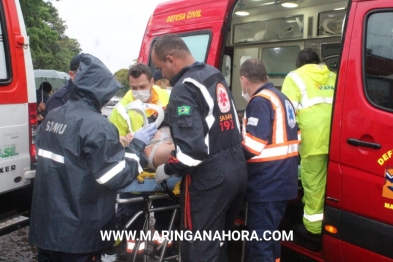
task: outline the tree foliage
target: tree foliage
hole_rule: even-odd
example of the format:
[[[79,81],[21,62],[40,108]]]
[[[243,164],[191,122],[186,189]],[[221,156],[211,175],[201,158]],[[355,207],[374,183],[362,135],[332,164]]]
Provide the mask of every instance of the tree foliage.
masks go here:
[[[123,88],[118,91],[116,95],[118,97],[123,97],[130,89],[130,87],[128,81],[128,69],[121,69],[114,73],[115,78],[123,85]]]
[[[34,69],[52,69],[67,72],[69,71],[69,64],[72,58],[81,51],[80,45],[76,39],[72,39],[65,35],[65,31],[67,28],[64,21],[60,18],[57,9],[49,2],[45,2],[42,0],[20,0],[22,11],[26,26],[27,33],[30,39],[30,47],[32,55],[33,65]]]
[[[116,95],[118,97],[123,97],[130,89],[130,88],[128,80],[128,72],[132,65],[134,65],[137,63],[137,59],[134,59],[132,64],[130,65],[128,69],[121,69],[114,73],[115,78],[123,85],[123,88],[118,91]]]

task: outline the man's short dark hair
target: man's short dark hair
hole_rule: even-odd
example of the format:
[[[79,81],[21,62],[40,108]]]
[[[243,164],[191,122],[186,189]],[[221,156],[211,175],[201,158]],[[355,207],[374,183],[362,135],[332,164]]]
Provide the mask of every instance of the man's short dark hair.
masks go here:
[[[82,58],[82,54],[77,54],[79,55],[74,56],[71,61],[70,64],[70,71],[75,71],[79,68],[80,62]]]
[[[43,90],[45,92],[49,94],[52,90],[52,85],[48,82],[42,82],[40,85],[39,90]]]
[[[146,75],[148,80],[150,81],[151,80],[153,76],[151,70],[147,65],[141,63],[137,63],[139,64],[132,65],[129,70],[128,73],[128,79],[131,75],[134,78],[138,78],[143,74],[145,74]]]
[[[262,82],[266,82],[268,80],[266,67],[265,66],[263,62],[259,59],[252,58],[245,61],[244,61],[240,68],[239,72],[240,76],[244,76],[245,77],[252,83]]]
[[[309,48],[305,48],[298,53],[298,56],[296,62],[296,66],[297,68],[301,67],[306,64],[318,64],[321,62],[319,56],[313,49]]]
[[[157,69],[153,74],[153,78],[155,82],[159,80],[164,79],[164,77],[162,75],[161,71]]]
[[[183,40],[177,35],[172,34],[168,34],[158,38],[153,45],[153,49],[156,55],[159,60],[164,61],[166,60],[166,56],[169,55],[177,57],[184,57],[185,54],[190,54],[190,50],[189,49]]]

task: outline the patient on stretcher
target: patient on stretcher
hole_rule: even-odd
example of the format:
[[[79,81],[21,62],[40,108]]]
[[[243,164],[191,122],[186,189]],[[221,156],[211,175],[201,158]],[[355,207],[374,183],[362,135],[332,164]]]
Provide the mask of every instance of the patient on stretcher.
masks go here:
[[[145,153],[148,158],[148,168],[151,170],[145,170],[138,176],[136,180],[125,188],[120,191],[123,192],[146,192],[161,191],[165,191],[166,189],[163,184],[159,184],[155,182],[155,175],[154,170],[160,165],[166,163],[170,156],[171,151],[175,149],[170,133],[169,127],[161,127],[156,133],[152,140],[150,145],[146,146]],[[182,178],[174,176],[165,181],[167,185],[170,190],[173,190],[175,186]]]
[[[125,188],[119,191],[119,197],[125,199],[136,197],[143,195],[154,195],[158,192],[169,194],[168,189],[175,195],[180,195],[180,187],[181,177],[173,176],[166,180],[166,183],[156,183],[155,176],[155,171],[157,167],[167,162],[170,156],[171,151],[175,149],[170,133],[169,127],[161,127],[156,133],[150,144],[145,147],[145,153],[148,159],[148,165],[140,175],[129,185]],[[127,225],[131,219],[135,219],[129,226],[128,230],[141,230],[145,225],[145,216],[139,216],[135,217],[140,210],[145,210],[146,202],[135,202],[127,204],[118,204],[116,215],[121,226]],[[170,225],[174,210],[172,209],[154,212],[154,220],[155,218],[154,228],[157,232],[161,232],[170,228],[173,230],[179,225]],[[157,199],[150,204],[156,208],[170,208],[178,203],[172,199]],[[175,247],[170,240],[168,244],[166,254],[176,254]],[[135,240],[128,240],[127,245],[127,252],[131,252],[136,243]],[[163,239],[158,239],[157,245],[163,243]],[[141,244],[146,245],[143,241]]]
[[[148,158],[149,162],[148,167],[155,170],[160,165],[166,163],[170,156],[171,151],[175,149],[170,133],[169,127],[161,127],[156,133],[152,140],[150,145],[146,146],[145,153]]]

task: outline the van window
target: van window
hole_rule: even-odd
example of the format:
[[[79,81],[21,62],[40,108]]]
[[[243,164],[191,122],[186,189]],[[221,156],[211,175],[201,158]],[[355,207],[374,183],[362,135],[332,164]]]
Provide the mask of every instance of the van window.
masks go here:
[[[321,61],[326,64],[330,71],[337,73],[338,66],[339,62],[339,56],[341,48],[341,43],[324,43],[322,44],[321,45]]]
[[[393,12],[381,12],[379,13],[374,13],[368,17],[366,36],[365,61],[366,95],[369,101],[376,106],[385,110],[393,111]]]
[[[195,33],[195,32],[182,35],[179,35],[183,40],[186,44],[196,61],[206,63],[208,49],[210,44],[211,32],[209,31],[203,31]],[[151,53],[150,56],[149,66],[153,73],[156,69],[151,59]],[[155,41],[154,39],[152,45],[153,45]]]
[[[9,79],[8,71],[9,73],[9,71],[6,65],[6,58],[5,47],[6,35],[2,33],[5,32],[3,28],[4,26],[3,20],[4,22],[2,11],[0,13],[0,82],[2,82]]]
[[[201,35],[197,35],[181,36],[181,37],[186,44],[196,61],[202,62],[206,62],[205,60],[207,56],[208,47],[210,38],[210,34],[199,34]]]
[[[298,53],[300,52],[300,47],[296,45],[297,46],[280,46],[263,48],[261,58],[266,67],[269,77],[276,78],[284,78],[288,73],[297,68],[295,66]]]

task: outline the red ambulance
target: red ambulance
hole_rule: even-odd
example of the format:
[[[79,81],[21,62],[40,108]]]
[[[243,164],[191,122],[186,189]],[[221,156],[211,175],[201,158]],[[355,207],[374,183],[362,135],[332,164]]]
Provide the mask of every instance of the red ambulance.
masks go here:
[[[318,261],[393,261],[393,1],[389,0],[241,0],[172,0],[157,6],[146,28],[138,61],[147,64],[155,71],[151,58],[151,47],[157,37],[170,33],[177,34],[183,38],[196,60],[210,64],[221,70],[230,86],[236,101],[237,109],[244,110],[247,102],[242,98],[239,80],[239,69],[242,62],[251,57],[260,58],[266,65],[270,80],[280,89],[286,75],[295,68],[295,61],[298,53],[302,48],[311,47],[318,51],[321,58],[331,70],[337,72],[337,79],[331,131],[329,161],[322,237],[318,240],[284,241],[283,245]],[[289,213],[296,210],[289,207]]]

